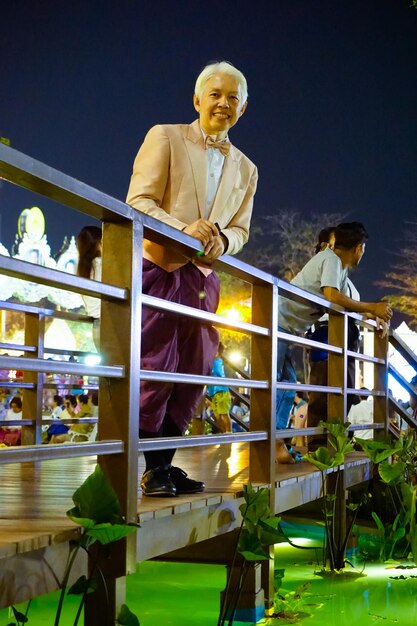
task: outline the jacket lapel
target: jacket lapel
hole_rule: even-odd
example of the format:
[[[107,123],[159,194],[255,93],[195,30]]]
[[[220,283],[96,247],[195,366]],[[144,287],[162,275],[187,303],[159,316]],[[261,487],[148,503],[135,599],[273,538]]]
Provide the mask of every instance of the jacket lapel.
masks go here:
[[[196,192],[200,217],[204,218],[205,212],[207,168],[207,164],[203,138],[198,119],[188,127],[188,132],[185,138],[185,144],[189,156]]]

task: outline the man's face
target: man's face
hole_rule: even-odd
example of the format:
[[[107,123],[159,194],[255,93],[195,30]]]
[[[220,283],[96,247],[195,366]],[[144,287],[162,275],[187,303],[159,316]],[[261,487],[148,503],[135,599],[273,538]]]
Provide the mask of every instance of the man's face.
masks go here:
[[[239,84],[236,78],[226,74],[220,73],[211,77],[207,82],[200,100],[195,94],[194,97],[194,108],[199,112],[201,127],[207,135],[215,135],[219,139],[225,137],[229,129],[234,126],[245,110],[247,102],[243,104],[240,93]]]
[[[361,243],[363,244],[358,244],[355,249],[354,256],[354,261],[353,265],[356,266],[359,264],[365,251],[365,243]]]

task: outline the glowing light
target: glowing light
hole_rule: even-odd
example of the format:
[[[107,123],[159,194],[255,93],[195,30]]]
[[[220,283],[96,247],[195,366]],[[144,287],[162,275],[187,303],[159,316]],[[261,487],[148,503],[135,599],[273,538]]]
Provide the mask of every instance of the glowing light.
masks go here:
[[[228,319],[232,322],[238,322],[243,321],[243,316],[241,311],[234,307],[225,310],[223,314]]]
[[[303,537],[295,537],[297,538],[292,537],[291,541],[298,546],[309,547],[313,547],[322,548],[322,542],[317,538],[315,539]],[[279,543],[275,544],[275,552],[278,551],[280,552],[285,551],[290,551],[293,547],[288,543],[284,541]]]
[[[242,361],[243,355],[238,351],[232,351],[228,356],[228,358],[232,363],[236,365],[240,363]]]
[[[85,358],[85,364],[89,366],[93,366],[98,365],[101,361],[101,357],[98,355],[90,355],[86,357]]]

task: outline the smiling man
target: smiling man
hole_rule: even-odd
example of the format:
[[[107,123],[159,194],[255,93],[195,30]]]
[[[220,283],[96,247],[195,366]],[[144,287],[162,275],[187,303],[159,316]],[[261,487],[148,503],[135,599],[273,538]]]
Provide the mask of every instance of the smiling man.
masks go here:
[[[197,79],[193,101],[200,118],[191,124],[157,125],[148,132],[135,160],[127,200],[130,205],[196,238],[203,243],[204,254],[191,260],[174,251],[169,245],[161,245],[145,240],[143,255],[143,293],[211,312],[216,312],[219,299],[219,279],[209,266],[224,253],[233,254],[239,252],[248,239],[253,200],[257,182],[257,170],[254,164],[228,140],[228,132],[245,112],[247,105],[247,83],[242,73],[228,62],[223,61],[206,66]],[[218,333],[210,324],[165,314],[145,307],[143,311],[141,365],[143,369],[210,375],[218,344]],[[140,404],[140,438],[181,436],[194,416],[203,391],[202,386],[187,384],[171,384],[142,381]],[[175,450],[145,452],[146,467],[141,484],[143,494],[150,496],[172,496],[203,491],[204,483],[190,479],[182,469],[171,465]]]

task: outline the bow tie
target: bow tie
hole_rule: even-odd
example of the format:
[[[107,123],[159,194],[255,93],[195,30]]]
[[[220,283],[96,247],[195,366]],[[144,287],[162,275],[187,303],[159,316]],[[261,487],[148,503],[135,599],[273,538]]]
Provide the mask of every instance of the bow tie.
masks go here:
[[[226,140],[219,141],[215,141],[212,137],[208,135],[205,140],[205,149],[210,148],[216,148],[221,151],[224,156],[227,156],[229,153],[231,145],[230,141]]]

